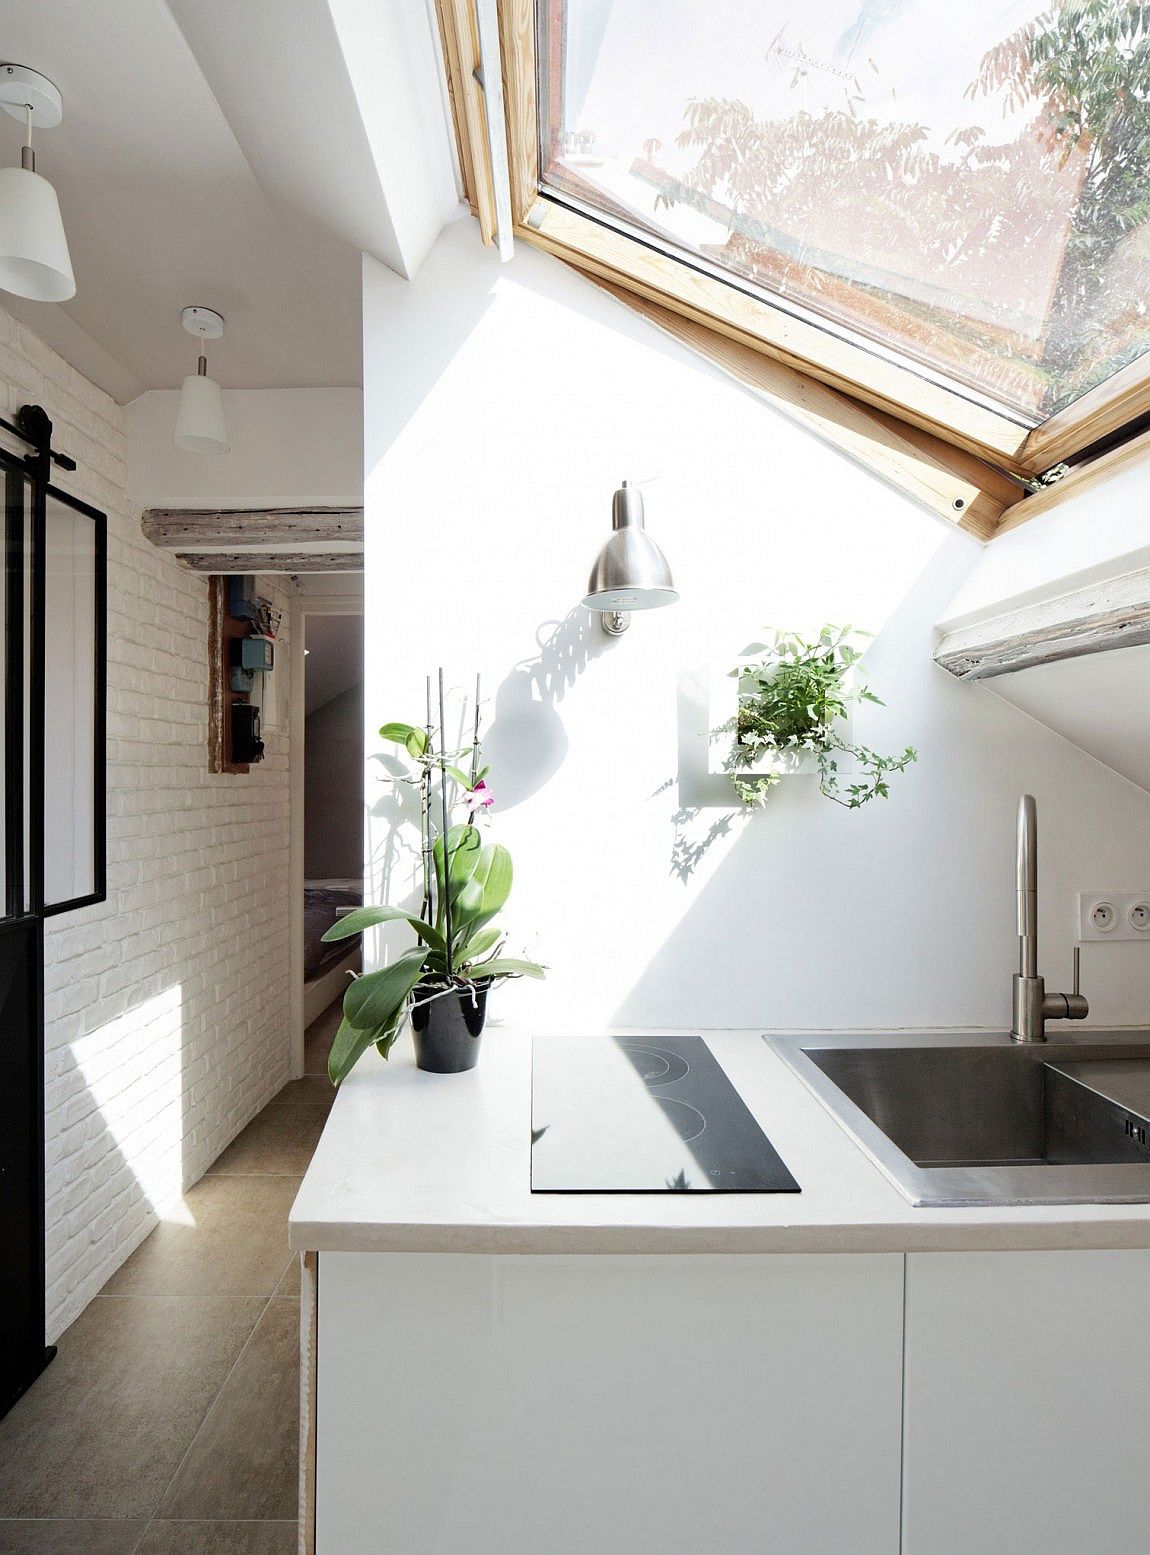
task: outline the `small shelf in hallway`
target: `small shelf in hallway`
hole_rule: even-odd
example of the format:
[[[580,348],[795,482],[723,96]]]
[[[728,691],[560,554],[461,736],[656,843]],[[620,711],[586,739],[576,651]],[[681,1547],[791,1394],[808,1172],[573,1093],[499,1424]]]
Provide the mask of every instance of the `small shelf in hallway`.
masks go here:
[[[294,1555],[297,1547],[299,1265],[287,1246],[286,1217],[335,1095],[326,1077],[326,1056],[341,1017],[338,1003],[307,1030],[305,1076],[286,1085],[172,1209],[59,1340],[59,1356],[0,1425],[0,1555]]]

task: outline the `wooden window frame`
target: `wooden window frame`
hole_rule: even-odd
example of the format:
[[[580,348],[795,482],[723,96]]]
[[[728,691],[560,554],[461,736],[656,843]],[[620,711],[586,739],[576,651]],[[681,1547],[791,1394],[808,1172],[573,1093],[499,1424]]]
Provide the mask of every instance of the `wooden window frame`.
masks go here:
[[[747,383],[756,355],[763,360],[755,386],[764,396],[794,414],[796,384],[777,369],[815,381],[833,396],[819,403],[824,435],[859,458],[862,438],[875,437],[874,457],[862,459],[949,519],[985,539],[1048,509],[1081,487],[1086,469],[1092,485],[1118,462],[1112,451],[1058,486],[1028,496],[1024,483],[1150,415],[1150,353],[1038,425],[979,401],[882,350],[845,337],[833,328],[667,252],[620,222],[580,210],[578,201],[541,188],[538,138],[535,0],[497,0],[514,236],[563,260]],[[435,0],[464,186],[486,245],[496,242],[494,197],[474,0]],[[1141,459],[1150,444],[1140,435],[1126,445]]]

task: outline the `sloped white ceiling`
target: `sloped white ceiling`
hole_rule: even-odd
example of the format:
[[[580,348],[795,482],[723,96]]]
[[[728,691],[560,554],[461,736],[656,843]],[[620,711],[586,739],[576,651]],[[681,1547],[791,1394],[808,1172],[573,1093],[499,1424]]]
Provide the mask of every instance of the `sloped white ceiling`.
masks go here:
[[[228,333],[210,352],[211,372],[227,387],[353,386],[361,383],[360,252],[366,250],[403,275],[408,268],[327,0],[253,0],[224,4],[180,0],[38,0],[6,8],[2,55],[47,73],[64,93],[65,123],[37,138],[38,166],[58,189],[77,277],[77,296],[65,305],[32,304],[0,294],[0,299],[89,376],[123,401],[146,388],[175,386],[194,366],[195,344],[179,327],[180,307],[199,302],[225,314]],[[441,159],[431,178],[445,214],[456,200],[445,125],[441,146],[421,149]],[[433,61],[427,13],[400,0],[380,0],[380,12],[416,10],[425,62]],[[18,161],[22,127],[0,115],[0,160]]]
[[[986,687],[1139,786],[1150,791],[1150,646],[1142,645],[1070,658],[1006,674],[982,682]]]

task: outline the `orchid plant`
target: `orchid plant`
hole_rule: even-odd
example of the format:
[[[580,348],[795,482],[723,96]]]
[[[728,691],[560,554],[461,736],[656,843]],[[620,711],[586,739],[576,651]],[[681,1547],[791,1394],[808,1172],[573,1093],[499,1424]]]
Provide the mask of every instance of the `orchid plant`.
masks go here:
[[[422,897],[418,913],[392,906],[365,906],[344,916],[322,936],[328,942],[346,939],[385,922],[407,922],[418,941],[384,968],[355,977],[344,996],[342,1021],[329,1053],[328,1076],[338,1086],[372,1043],[386,1059],[412,1007],[446,996],[475,997],[476,989],[513,977],[544,977],[544,969],[532,961],[504,956],[504,932],[492,922],[509,898],[513,877],[511,856],[501,844],[485,842],[477,821],[487,819],[494,802],[481,752],[479,682],[477,677],[473,735],[469,746],[449,751],[444,734],[443,675],[439,671],[439,728],[432,723],[430,678],[425,725],[389,722],[380,729],[380,738],[402,747],[412,766],[394,780],[415,787],[419,795]],[[453,823],[452,812],[465,817]]]

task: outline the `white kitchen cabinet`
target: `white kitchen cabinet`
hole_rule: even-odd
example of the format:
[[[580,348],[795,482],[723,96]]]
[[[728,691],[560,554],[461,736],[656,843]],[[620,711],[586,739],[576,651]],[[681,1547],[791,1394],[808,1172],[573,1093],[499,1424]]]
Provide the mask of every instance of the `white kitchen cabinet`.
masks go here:
[[[766,1555],[898,1555],[899,1509],[903,1263],[901,1255],[475,1255],[323,1252],[319,1257],[316,1555]]]
[[[1087,1555],[1142,1545],[1150,1524],[1150,1427],[1146,1403],[1150,1376],[1150,1250],[910,1254],[907,1261],[904,1555]]]

